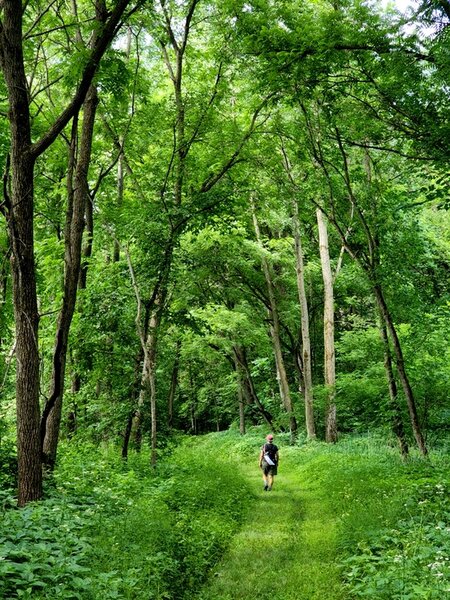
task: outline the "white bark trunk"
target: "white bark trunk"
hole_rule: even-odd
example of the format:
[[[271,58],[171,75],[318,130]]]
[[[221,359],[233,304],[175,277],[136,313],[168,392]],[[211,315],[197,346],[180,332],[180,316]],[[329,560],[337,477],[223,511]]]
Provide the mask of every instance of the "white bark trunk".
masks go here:
[[[329,252],[327,227],[325,216],[318,207],[316,213],[318,226],[320,254],[324,287],[324,378],[328,393],[326,415],[326,441],[331,442],[336,442],[337,438],[336,407],[335,402],[335,357],[334,334],[334,301],[333,278],[330,261]]]
[[[297,285],[301,314],[302,357],[303,369],[303,391],[305,407],[305,421],[308,439],[314,439],[316,436],[314,419],[313,400],[312,367],[311,362],[311,349],[309,329],[309,315],[307,298],[305,286],[303,252],[302,247],[299,221],[298,204],[294,199],[292,203],[293,211],[293,216],[292,220],[295,252]]]

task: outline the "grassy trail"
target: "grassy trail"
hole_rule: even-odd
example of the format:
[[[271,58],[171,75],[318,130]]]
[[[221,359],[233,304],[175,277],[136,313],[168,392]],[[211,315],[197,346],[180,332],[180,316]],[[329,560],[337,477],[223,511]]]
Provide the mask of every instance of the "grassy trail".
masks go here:
[[[199,600],[345,600],[345,596],[335,564],[335,536],[336,522],[320,487],[306,478],[306,474],[298,462],[298,456],[285,451],[281,457],[281,467],[272,492],[263,492],[262,479],[254,464],[245,466],[245,474],[252,481],[255,491],[255,498],[240,532],[233,538],[231,547],[217,566],[215,575],[198,595]]]

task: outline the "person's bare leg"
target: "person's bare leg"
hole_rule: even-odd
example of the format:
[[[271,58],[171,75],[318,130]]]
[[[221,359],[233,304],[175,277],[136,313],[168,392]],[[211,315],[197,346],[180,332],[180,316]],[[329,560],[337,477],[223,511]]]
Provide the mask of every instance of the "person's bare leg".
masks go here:
[[[267,482],[269,492],[271,490],[273,486],[274,478],[272,474],[269,474],[267,477]]]

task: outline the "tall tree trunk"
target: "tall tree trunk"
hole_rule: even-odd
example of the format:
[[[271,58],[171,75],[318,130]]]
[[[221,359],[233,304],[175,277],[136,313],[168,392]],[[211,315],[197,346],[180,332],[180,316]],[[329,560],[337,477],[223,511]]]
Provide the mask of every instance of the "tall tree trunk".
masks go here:
[[[128,457],[129,442],[130,442],[132,430],[133,420],[135,412],[134,411],[129,414],[126,426],[125,428],[123,441],[121,454],[122,458],[126,461]]]
[[[387,330],[384,322],[380,322],[380,335],[383,343],[384,359],[384,366],[388,385],[390,401],[389,406],[392,413],[392,429],[397,438],[402,456],[406,457],[409,452],[408,444],[406,439],[401,412],[400,406],[398,401],[397,388],[393,369],[391,352]]]
[[[146,306],[142,326],[140,322],[141,315],[140,315],[142,303],[140,298],[137,294],[138,306],[138,314],[136,318],[137,329],[141,344],[140,355],[136,370],[136,381],[138,381],[136,388],[136,394],[137,400],[135,409],[132,413],[132,428],[131,433],[134,437],[134,441],[137,452],[141,451],[143,414],[146,398],[146,384],[144,367],[145,361],[145,343],[147,339],[150,317],[150,308]],[[136,294],[138,293],[136,284],[130,261],[129,255],[127,254],[132,279]]]
[[[34,251],[33,216],[34,193],[33,189],[35,157],[31,153],[30,117],[27,91],[28,87],[25,73],[22,46],[22,4],[20,0],[11,0],[3,5],[3,25],[0,32],[1,50],[1,64],[8,92],[11,145],[10,161],[11,165],[11,184],[1,207],[7,219],[9,239],[11,248],[11,267],[16,336],[16,357],[17,361],[16,382],[17,432],[19,482],[18,502],[21,507],[28,501],[39,499],[42,494],[42,481],[39,427],[40,412],[39,395],[38,309],[37,304]]]
[[[156,466],[157,433],[156,388],[156,353],[159,328],[168,292],[167,285],[167,279],[170,272],[173,249],[172,241],[169,243],[165,257],[164,271],[159,282],[155,288],[153,302],[145,304],[145,314],[142,321],[143,304],[129,253],[126,253],[130,274],[137,302],[137,313],[135,321],[143,353],[143,362],[141,382],[141,389],[139,397],[138,406],[135,416],[135,428],[138,434],[141,428],[142,416],[142,410],[147,394],[150,400],[151,432],[151,452],[150,461],[152,466]]]
[[[334,330],[334,301],[333,278],[330,261],[327,226],[324,214],[318,207],[316,213],[318,226],[320,255],[322,272],[324,287],[324,382],[327,389],[326,422],[326,441],[334,444],[337,440],[337,429],[335,395],[335,353]]]
[[[73,203],[69,194],[66,223],[65,240],[65,270],[63,302],[58,321],[53,359],[52,386],[49,398],[44,408],[42,416],[41,432],[44,462],[49,468],[53,468],[56,458],[61,418],[66,363],[69,333],[76,304],[77,291],[80,274],[82,240],[85,223],[85,212],[89,194],[88,183],[88,173],[91,155],[96,108],[98,103],[97,91],[95,86],[91,86],[84,103],[82,132],[78,159],[75,170],[73,193]],[[77,136],[74,132],[73,139]]]
[[[27,78],[24,67],[22,26],[23,8],[21,0],[9,0],[2,4],[3,15],[0,31],[0,61],[6,85],[9,104],[9,118],[11,138],[11,189],[6,185],[6,196],[0,207],[7,217],[11,249],[11,259],[17,343],[16,398],[17,411],[19,484],[18,495],[19,506],[42,496],[41,443],[39,393],[38,312],[37,307],[33,225],[34,192],[33,187],[35,161],[54,141],[82,104],[102,56],[115,33],[129,0],[119,0],[110,14],[110,18],[98,37],[98,41],[84,67],[80,83],[71,101],[42,137],[32,145]]]
[[[292,202],[293,215],[292,218],[296,265],[296,273],[297,287],[301,313],[302,358],[302,371],[304,384],[303,389],[305,408],[305,421],[308,439],[314,439],[316,436],[314,420],[311,351],[309,328],[309,316],[308,305],[305,287],[304,274],[304,263],[299,220],[298,205],[294,198]]]
[[[297,430],[297,425],[293,409],[293,405],[292,401],[281,347],[280,326],[277,306],[272,276],[268,261],[263,255],[261,259],[263,271],[265,277],[267,288],[269,301],[271,322],[270,331],[273,346],[277,376],[280,394],[283,406],[289,417],[291,435],[295,434]],[[254,228],[257,242],[261,248],[263,247],[258,220],[256,213],[256,209],[253,198],[251,198],[251,205]]]
[[[418,417],[416,405],[413,393],[406,370],[404,360],[403,354],[399,338],[390,313],[384,298],[381,285],[375,281],[373,287],[376,298],[379,308],[392,342],[395,354],[397,371],[400,379],[407,403],[411,424],[414,436],[419,449],[423,456],[427,456],[428,452],[422,433]],[[372,276],[372,281],[375,279]]]

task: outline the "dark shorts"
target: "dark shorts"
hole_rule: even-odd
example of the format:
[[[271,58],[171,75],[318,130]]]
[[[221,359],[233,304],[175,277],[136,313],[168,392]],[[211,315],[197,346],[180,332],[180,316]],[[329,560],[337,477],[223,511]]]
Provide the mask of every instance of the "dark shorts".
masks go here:
[[[275,465],[268,465],[263,459],[262,464],[262,469],[265,476],[270,475],[274,476],[275,475],[277,474],[277,466]]]

